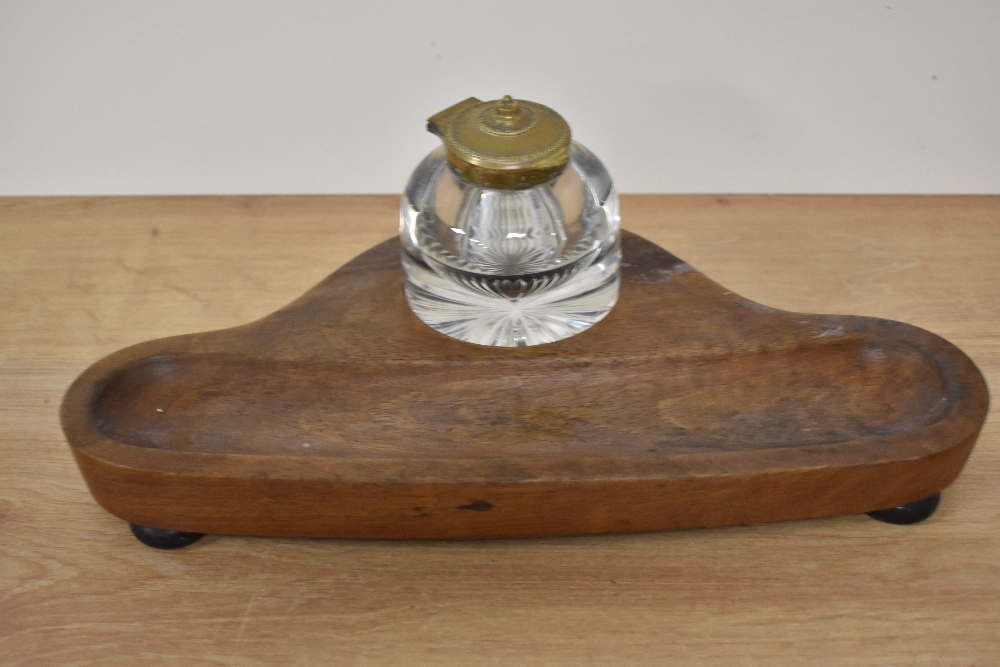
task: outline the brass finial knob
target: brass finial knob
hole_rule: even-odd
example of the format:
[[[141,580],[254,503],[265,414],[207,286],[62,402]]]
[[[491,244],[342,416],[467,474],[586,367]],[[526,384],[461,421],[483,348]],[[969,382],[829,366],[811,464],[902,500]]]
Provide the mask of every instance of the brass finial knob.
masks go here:
[[[498,103],[496,108],[498,115],[509,116],[513,116],[519,109],[521,105],[509,95],[505,95]]]

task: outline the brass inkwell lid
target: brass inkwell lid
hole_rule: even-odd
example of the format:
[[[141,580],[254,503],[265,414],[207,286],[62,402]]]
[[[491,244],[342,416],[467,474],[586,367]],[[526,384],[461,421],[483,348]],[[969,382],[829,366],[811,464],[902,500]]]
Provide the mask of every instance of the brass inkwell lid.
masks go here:
[[[466,180],[486,187],[498,189],[523,189],[546,182],[561,172],[568,162],[571,133],[568,125],[558,113],[541,104],[505,96],[500,100],[483,102],[476,98],[469,98],[428,118],[428,130],[442,138],[449,162]]]

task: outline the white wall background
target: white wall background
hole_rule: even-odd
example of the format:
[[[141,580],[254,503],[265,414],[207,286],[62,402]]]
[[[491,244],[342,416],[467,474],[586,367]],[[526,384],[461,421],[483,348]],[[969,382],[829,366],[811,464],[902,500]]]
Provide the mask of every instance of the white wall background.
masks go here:
[[[438,140],[423,130],[425,117],[470,95],[488,99],[507,94],[548,104],[568,118],[576,138],[602,156],[623,192],[737,192],[1000,193],[1000,1],[815,1],[811,0],[650,2],[586,1],[333,2],[321,0],[0,0],[0,194],[398,193],[412,167]]]

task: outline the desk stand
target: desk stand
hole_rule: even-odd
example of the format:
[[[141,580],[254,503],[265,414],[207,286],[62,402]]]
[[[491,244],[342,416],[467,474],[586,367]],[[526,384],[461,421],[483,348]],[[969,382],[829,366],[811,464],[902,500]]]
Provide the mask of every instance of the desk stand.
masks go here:
[[[292,304],[258,321],[237,328],[150,341],[112,354],[85,371],[68,390],[62,408],[63,429],[93,497],[109,512],[131,523],[139,540],[162,549],[190,544],[202,534],[374,538],[484,538],[647,531],[757,523],[867,512],[892,523],[914,523],[933,513],[940,490],[956,479],[988,414],[988,390],[980,372],[963,352],[934,334],[906,324],[873,318],[790,313],[753,303],[721,287],[663,249],[626,231],[620,301],[607,318],[582,334],[548,345],[499,349],[459,342],[433,331],[411,314],[402,293],[398,242],[389,240],[355,258]]]

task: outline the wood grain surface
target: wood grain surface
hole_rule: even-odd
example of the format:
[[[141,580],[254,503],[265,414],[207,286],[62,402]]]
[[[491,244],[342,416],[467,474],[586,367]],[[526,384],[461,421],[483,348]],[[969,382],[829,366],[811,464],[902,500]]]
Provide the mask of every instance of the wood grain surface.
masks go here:
[[[747,301],[644,238],[623,231],[621,293],[614,310],[597,325],[573,337],[545,345],[511,348],[467,344],[434,331],[412,314],[403,297],[399,242],[392,238],[362,253],[291,304],[254,322],[228,329],[158,339],[125,348],[95,363],[75,381],[63,400],[60,421],[94,499],[116,516],[143,526],[225,535],[379,538],[539,537],[726,526],[863,513],[912,503],[937,493],[955,480],[985,420],[989,401],[983,377],[967,356],[945,340],[915,326],[883,319],[794,313]]]
[[[130,344],[170,335],[234,326],[266,315],[299,295],[346,261],[396,232],[397,200],[393,197],[0,199],[0,619],[0,665],[385,665],[789,665],[996,665],[1000,639],[1000,435],[990,419],[960,478],[946,491],[936,515],[914,527],[887,526],[863,516],[655,534],[488,541],[410,542],[212,537],[179,552],[158,552],[142,546],[90,497],[60,432],[57,405],[68,384],[94,360]],[[971,356],[992,386],[1000,386],[1000,199],[984,197],[773,197],[645,196],[623,198],[623,226],[668,249],[739,295],[784,310],[870,315],[908,322],[946,337]]]

